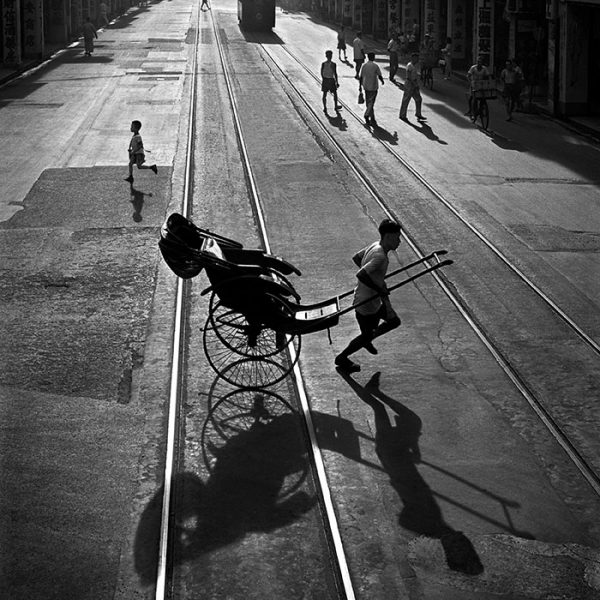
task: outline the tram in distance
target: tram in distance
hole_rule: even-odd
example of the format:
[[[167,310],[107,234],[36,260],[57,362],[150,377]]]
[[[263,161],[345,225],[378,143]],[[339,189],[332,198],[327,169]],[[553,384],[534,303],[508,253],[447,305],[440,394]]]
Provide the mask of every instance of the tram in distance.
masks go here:
[[[271,30],[275,25],[275,0],[238,0],[238,20],[241,28],[249,30]]]

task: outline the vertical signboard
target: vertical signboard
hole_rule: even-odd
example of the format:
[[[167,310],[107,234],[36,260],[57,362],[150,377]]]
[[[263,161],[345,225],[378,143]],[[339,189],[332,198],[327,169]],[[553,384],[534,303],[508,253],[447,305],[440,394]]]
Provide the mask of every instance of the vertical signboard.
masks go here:
[[[418,18],[419,0],[404,0],[402,3],[402,7],[403,11],[402,16],[402,29],[407,36],[411,34],[413,30],[414,19],[417,19],[418,23]]]
[[[21,61],[20,16],[19,0],[1,0],[1,9],[2,37],[3,43],[2,54],[4,63],[11,65],[18,65]]]
[[[466,5],[465,0],[453,0],[452,23],[452,56],[457,59],[464,59],[466,54],[466,49],[465,45],[466,41],[466,28],[465,11]]]
[[[354,27],[358,29],[362,29],[362,0],[354,0],[354,10],[353,19],[352,23]]]
[[[435,0],[425,0],[424,22],[424,34],[429,34],[433,40],[437,40],[437,9]]]
[[[342,23],[345,25],[352,25],[352,0],[343,0],[343,8]]]
[[[388,23],[387,19],[388,13],[387,0],[375,0],[374,7],[374,17],[373,32],[376,37],[381,38],[386,38],[388,34]]]
[[[493,9],[493,0],[477,0],[475,42],[475,55],[483,57],[483,62],[490,70],[493,70],[493,20],[494,16]]]
[[[402,29],[400,26],[400,4],[399,0],[388,0],[388,15],[389,31],[390,37],[398,33]]]
[[[23,23],[23,33],[24,37],[23,41],[24,53],[25,57],[33,58],[40,57],[43,52],[43,11],[42,0],[24,0],[23,11],[24,18]]]

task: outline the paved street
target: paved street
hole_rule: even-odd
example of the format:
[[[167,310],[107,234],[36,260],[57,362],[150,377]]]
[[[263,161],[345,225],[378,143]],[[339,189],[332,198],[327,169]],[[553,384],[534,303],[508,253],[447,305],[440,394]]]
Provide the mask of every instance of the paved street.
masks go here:
[[[176,279],[158,253],[159,227],[168,214],[181,208],[193,54],[198,58],[192,219],[198,224],[257,248],[262,242],[249,198],[215,33],[221,38],[273,253],[283,256],[303,272],[292,280],[306,304],[352,289],[355,281],[354,252],[375,239],[383,210],[366,192],[361,177],[372,183],[424,253],[445,248],[455,263],[443,272],[476,321],[568,435],[584,460],[600,473],[599,412],[600,364],[470,230],[381,145],[382,140],[594,339],[600,341],[598,241],[600,237],[599,146],[546,117],[522,113],[506,123],[500,101],[492,104],[489,132],[478,129],[465,116],[464,81],[435,81],[433,92],[423,92],[425,123],[397,119],[403,89],[387,80],[387,58],[378,56],[386,81],[376,101],[377,131],[364,127],[352,67],[340,63],[341,116],[322,113],[320,85],[314,80],[326,48],[335,49],[335,29],[302,13],[278,12],[274,34],[240,32],[233,0],[220,0],[202,14],[190,0],[161,1],[131,11],[99,36],[93,58],[84,58],[81,46],[67,50],[37,71],[0,88],[0,257],[2,310],[0,365],[1,536],[2,598],[154,598],[158,510],[161,499]],[[356,353],[363,370],[350,378],[335,371],[332,360],[358,329],[352,314],[330,331],[303,336],[300,369],[315,423],[356,598],[446,600],[562,598],[584,600],[600,597],[598,497],[437,282],[429,276],[394,293],[392,300],[403,326],[376,343],[380,354]],[[238,393],[224,387],[206,361],[200,332],[207,317],[206,277],[201,274],[189,284],[180,480],[186,501],[173,545],[173,598],[341,598],[311,463],[301,445],[306,436],[289,409],[265,430],[234,438],[218,452],[212,445],[209,408]],[[474,576],[449,568],[439,531],[463,531],[484,567]],[[134,170],[134,184],[125,183],[130,122],[139,118],[150,164],[158,164],[158,173]],[[286,381],[273,390],[282,406],[294,407],[297,391]],[[405,242],[396,256],[402,265],[415,259]],[[195,509],[208,493],[210,515]],[[284,502],[268,504],[279,485]],[[218,468],[206,461],[207,448],[217,459]],[[360,166],[360,178],[344,155]]]

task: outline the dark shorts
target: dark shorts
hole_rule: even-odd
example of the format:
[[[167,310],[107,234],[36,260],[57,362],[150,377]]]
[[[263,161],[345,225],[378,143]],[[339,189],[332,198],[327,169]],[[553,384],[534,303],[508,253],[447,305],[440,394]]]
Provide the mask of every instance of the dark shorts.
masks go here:
[[[365,315],[358,312],[355,313],[356,317],[362,335],[370,336],[377,327],[380,320],[386,320],[386,310],[385,305],[382,305],[378,311],[374,313]]]
[[[142,165],[145,161],[145,154],[141,153],[138,153],[134,154],[130,154],[130,162],[131,164],[135,164],[138,166]]]
[[[336,92],[337,88],[336,82],[335,79],[331,78],[323,78],[321,90],[324,92]]]
[[[339,50],[346,50],[346,45],[345,41],[338,41],[337,48]]]

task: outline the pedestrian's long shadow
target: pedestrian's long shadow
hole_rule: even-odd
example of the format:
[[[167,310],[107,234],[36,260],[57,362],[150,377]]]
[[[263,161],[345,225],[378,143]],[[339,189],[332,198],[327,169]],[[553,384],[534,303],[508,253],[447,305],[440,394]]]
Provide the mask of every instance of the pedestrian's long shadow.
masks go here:
[[[432,141],[434,141],[442,145],[448,145],[448,143],[440,138],[435,134],[430,126],[426,123],[422,121],[416,124],[407,119],[407,120],[403,122],[411,126],[417,131],[422,134],[427,138]]]
[[[371,129],[372,135],[376,138],[391,145],[398,145],[398,133],[395,131],[393,134],[379,125]]]
[[[419,438],[421,434],[422,422],[418,415],[394,399],[383,393],[379,388],[379,372],[375,373],[366,385],[362,386],[347,374],[339,370],[340,374],[360,398],[373,409],[375,420],[375,447],[376,453],[383,467],[390,477],[391,484],[402,501],[403,507],[399,517],[399,525],[418,534],[440,539],[445,552],[448,566],[452,569],[473,575],[483,572],[483,566],[471,542],[462,532],[456,531],[445,522],[431,489],[421,476],[416,466],[421,460],[419,445]],[[393,426],[385,406],[390,408],[394,414]]]
[[[347,122],[342,116],[339,112],[334,116],[326,112],[326,116],[329,122],[332,126],[337,128],[341,131],[346,131],[348,128]]]

